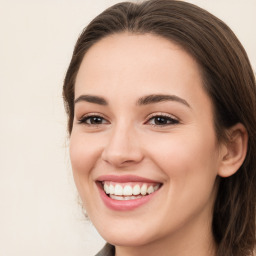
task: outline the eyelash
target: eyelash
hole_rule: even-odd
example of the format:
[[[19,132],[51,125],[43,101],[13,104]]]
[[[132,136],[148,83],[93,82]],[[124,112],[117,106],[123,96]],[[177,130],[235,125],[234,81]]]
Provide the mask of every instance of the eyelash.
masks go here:
[[[160,127],[179,124],[181,122],[177,119],[172,117],[172,116],[165,114],[163,114],[159,113],[161,114],[153,114],[148,117],[146,122],[145,123],[153,126],[157,126]],[[80,119],[78,121],[79,124],[84,124],[90,126],[97,126],[110,123],[106,120],[106,118],[100,115],[95,113],[96,114],[89,114],[84,116]],[[158,122],[165,122],[161,124],[156,124],[156,121],[157,117],[158,119],[157,123]],[[95,119],[99,119],[97,121],[101,120],[100,123],[92,123],[97,120]],[[153,120],[155,120],[155,122],[154,124],[150,124],[149,122]],[[87,121],[90,121],[90,123],[87,123]],[[93,120],[94,117],[94,121]],[[107,122],[104,122],[105,121]],[[103,122],[105,123],[102,123]]]
[[[147,123],[151,121],[151,120],[155,120],[155,123],[153,124],[151,124],[149,125],[161,127],[166,126],[179,124],[181,122],[176,118],[175,118],[170,115],[166,114],[158,113],[159,114],[154,114],[150,115],[146,122]],[[164,122],[166,122],[161,124],[156,124],[156,121],[157,117],[159,122],[160,120]]]
[[[91,121],[91,123],[87,123],[88,120],[91,120],[92,121],[93,118],[97,119],[101,118],[99,119],[107,121],[106,120],[106,118],[100,115],[95,113],[96,114],[90,114],[83,116],[78,121],[79,124],[84,124],[90,126],[98,126],[106,123],[101,123],[93,124]]]

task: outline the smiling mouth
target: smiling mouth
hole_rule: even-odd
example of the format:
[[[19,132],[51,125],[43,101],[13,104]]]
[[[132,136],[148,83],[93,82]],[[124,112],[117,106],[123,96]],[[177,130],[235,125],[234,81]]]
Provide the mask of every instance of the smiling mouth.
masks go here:
[[[153,183],[135,182],[121,183],[110,181],[102,181],[101,183],[104,191],[107,196],[115,200],[120,200],[118,201],[127,200],[132,200],[139,199],[143,197],[145,197],[155,192],[160,188],[162,184],[158,183]]]

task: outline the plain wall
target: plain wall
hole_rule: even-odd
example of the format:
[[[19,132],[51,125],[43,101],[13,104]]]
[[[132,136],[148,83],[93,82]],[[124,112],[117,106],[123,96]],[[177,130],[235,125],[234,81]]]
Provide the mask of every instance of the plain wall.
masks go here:
[[[36,1],[28,0],[0,0],[0,255],[7,256],[41,256],[49,255],[75,256],[93,255],[101,248],[104,242],[90,223],[85,220],[77,199],[77,194],[73,181],[69,158],[66,128],[66,120],[62,100],[62,82],[71,57],[73,47],[80,32],[89,21],[107,7],[121,1],[103,0],[40,0]],[[188,2],[194,3],[210,11],[222,19],[231,27],[243,44],[255,70],[256,64],[256,0],[192,0]]]

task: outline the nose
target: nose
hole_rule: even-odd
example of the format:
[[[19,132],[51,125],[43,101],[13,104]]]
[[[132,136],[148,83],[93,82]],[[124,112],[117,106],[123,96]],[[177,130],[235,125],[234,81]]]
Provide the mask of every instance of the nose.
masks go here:
[[[138,135],[136,135],[136,130],[132,127],[125,127],[125,125],[119,125],[110,132],[112,133],[107,135],[109,136],[103,151],[102,152],[102,159],[109,164],[110,164],[116,168],[120,168],[129,166],[141,162],[143,158],[143,154],[142,149],[140,145]]]

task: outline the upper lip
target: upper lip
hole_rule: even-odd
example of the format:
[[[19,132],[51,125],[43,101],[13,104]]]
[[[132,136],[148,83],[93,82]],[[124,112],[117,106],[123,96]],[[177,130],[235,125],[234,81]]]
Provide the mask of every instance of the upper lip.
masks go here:
[[[154,183],[161,183],[161,182],[154,180],[138,176],[134,175],[102,175],[97,178],[97,181],[103,182],[104,181],[121,182],[119,183],[130,182],[137,182]]]

